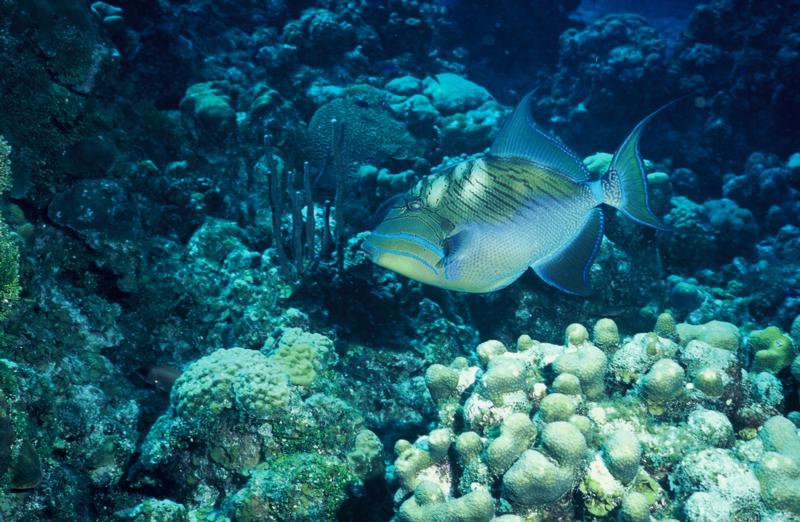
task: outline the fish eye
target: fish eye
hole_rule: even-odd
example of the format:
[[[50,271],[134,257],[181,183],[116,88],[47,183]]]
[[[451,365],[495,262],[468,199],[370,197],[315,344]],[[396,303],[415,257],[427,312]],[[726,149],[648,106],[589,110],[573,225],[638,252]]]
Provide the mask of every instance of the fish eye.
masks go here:
[[[406,210],[409,211],[417,211],[421,209],[423,207],[422,202],[419,198],[416,198],[411,200],[406,203]]]

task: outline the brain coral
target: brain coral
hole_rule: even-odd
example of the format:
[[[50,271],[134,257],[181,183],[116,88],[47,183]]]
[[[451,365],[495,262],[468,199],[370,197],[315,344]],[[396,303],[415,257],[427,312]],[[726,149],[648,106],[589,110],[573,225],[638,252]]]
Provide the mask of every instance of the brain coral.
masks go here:
[[[388,103],[398,101],[394,95],[376,88],[364,85],[356,85],[345,90],[343,95],[319,107],[309,122],[307,141],[309,160],[316,166],[323,165],[331,152],[332,144],[332,124],[330,120],[335,119],[343,123],[343,135],[341,149],[342,161],[344,165],[350,165],[355,162],[359,164],[371,164],[377,166],[407,166],[424,153],[423,144],[411,134],[405,124],[394,117]]]

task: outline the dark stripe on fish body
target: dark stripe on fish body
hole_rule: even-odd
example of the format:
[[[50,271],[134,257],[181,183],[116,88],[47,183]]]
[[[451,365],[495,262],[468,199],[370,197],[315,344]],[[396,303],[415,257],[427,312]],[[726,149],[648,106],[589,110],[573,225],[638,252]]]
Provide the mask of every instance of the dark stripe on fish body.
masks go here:
[[[494,184],[503,189],[498,191],[508,198],[513,202],[513,207],[516,208],[527,198],[527,190],[525,193],[518,188],[504,181],[505,177],[509,177],[517,181],[527,189],[529,189],[529,185],[524,180],[517,178],[510,174],[504,177],[499,176],[495,173],[489,173]]]
[[[472,197],[474,197],[484,203],[486,207],[499,217],[506,217],[509,213],[514,211],[517,207],[514,201],[510,200],[506,197],[497,189],[491,189],[481,182],[477,185],[483,188],[483,192],[479,194],[477,190],[473,189],[470,193]],[[470,181],[470,185],[475,187],[476,183]]]
[[[471,186],[478,186],[484,189],[481,194],[475,191],[472,192],[472,196],[484,203],[487,208],[497,221],[502,221],[510,219],[516,223],[516,215],[523,202],[513,197],[517,192],[509,193],[503,190],[500,184],[487,172],[487,178],[495,180],[494,185],[488,185],[482,181],[470,181]]]
[[[513,215],[520,207],[523,203],[521,201],[515,200],[499,190],[492,191],[492,197],[502,206],[507,214],[511,213]]]
[[[523,208],[533,212],[541,203],[535,198],[531,197],[529,192],[524,194],[518,189],[502,180],[493,173],[493,179],[496,186],[496,192],[499,197],[504,197],[506,202],[510,207],[513,216]]]
[[[503,212],[498,200],[494,198],[491,190],[483,183],[476,180],[475,169],[477,163],[471,163],[469,172],[456,181],[458,193],[454,197],[461,199],[465,191],[465,183],[469,184],[469,194],[481,203],[482,207],[476,213],[482,211],[485,218],[489,218],[493,216],[496,220],[505,218],[507,216]],[[479,194],[476,188],[478,184],[484,189],[483,194]],[[467,206],[474,209],[469,201],[464,200],[463,203]],[[495,199],[493,201],[488,198]]]

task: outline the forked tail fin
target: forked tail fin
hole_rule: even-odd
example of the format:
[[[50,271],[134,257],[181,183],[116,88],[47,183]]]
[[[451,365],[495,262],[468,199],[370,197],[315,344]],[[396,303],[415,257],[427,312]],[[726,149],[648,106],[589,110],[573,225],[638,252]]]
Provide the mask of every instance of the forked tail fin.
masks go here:
[[[653,213],[650,208],[646,176],[643,163],[639,151],[639,142],[642,131],[648,122],[657,114],[682,98],[679,98],[663,106],[641,120],[626,138],[615,153],[606,173],[600,181],[603,195],[603,202],[617,208],[634,220],[641,223],[658,229],[669,230]]]

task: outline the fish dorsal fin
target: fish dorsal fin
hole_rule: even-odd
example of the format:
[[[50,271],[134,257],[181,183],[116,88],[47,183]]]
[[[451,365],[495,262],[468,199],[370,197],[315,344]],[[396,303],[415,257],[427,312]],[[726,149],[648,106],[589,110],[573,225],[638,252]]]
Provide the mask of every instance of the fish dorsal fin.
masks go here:
[[[579,233],[570,243],[550,257],[532,267],[536,273],[547,283],[566,292],[579,295],[588,295],[591,290],[589,283],[589,270],[599,250],[603,237],[604,219],[602,210],[595,208],[590,211],[587,219]]]
[[[530,104],[533,93],[529,93],[519,103],[512,114],[506,121],[491,147],[490,154],[495,157],[524,159],[538,165],[558,172],[578,182],[590,180],[590,175],[583,163],[571,150],[554,137],[546,133],[535,124],[530,113]]]

